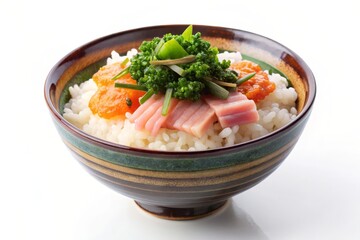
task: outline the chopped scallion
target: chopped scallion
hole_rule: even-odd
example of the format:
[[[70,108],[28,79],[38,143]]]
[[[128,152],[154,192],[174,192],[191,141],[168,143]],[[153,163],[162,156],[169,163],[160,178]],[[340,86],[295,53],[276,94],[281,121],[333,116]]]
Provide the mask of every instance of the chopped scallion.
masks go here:
[[[176,65],[168,65],[168,67],[178,74],[178,75],[183,76],[184,76],[184,69]]]
[[[192,35],[193,29],[192,25],[189,25],[184,31],[182,34],[182,35],[184,39],[184,40],[189,41],[191,41],[193,38],[193,33]]]
[[[247,81],[256,75],[255,71],[254,73],[251,73],[247,75],[242,78],[238,79],[236,82],[237,85],[241,85],[243,83]]]
[[[163,104],[162,108],[162,112],[161,112],[163,116],[166,116],[168,112],[170,106],[173,89],[172,88],[168,88],[166,91]]]
[[[142,104],[146,102],[154,93],[154,91],[155,90],[151,89],[149,90],[139,99],[139,103]]]
[[[174,37],[163,44],[160,48],[157,55],[157,58],[162,59],[176,59],[184,57],[189,55],[181,45],[181,43],[180,45]]]
[[[227,87],[231,87],[232,88],[237,86],[236,83],[232,83],[221,81],[215,79],[211,79],[209,80],[221,86]]]
[[[153,51],[153,56],[156,56],[158,53],[160,49],[163,45],[165,42],[163,39],[161,39],[155,48],[154,53]]]
[[[115,87],[122,88],[124,88],[136,90],[147,91],[147,88],[144,86],[133,84],[120,83],[116,82],[115,85]]]
[[[150,61],[150,64],[153,65],[172,65],[188,63],[195,61],[196,57],[197,56],[191,55],[189,55],[187,56],[175,59],[158,60],[154,60]]]
[[[229,95],[229,91],[222,87],[212,81],[206,80],[204,80],[204,83],[207,87],[210,93],[215,96],[221,99],[227,99]]]
[[[112,78],[112,80],[115,80],[127,74],[128,72],[129,74],[129,70],[130,70],[128,66],[126,69],[125,67],[122,71]]]
[[[125,59],[126,60],[122,61],[121,65],[120,63],[121,67],[125,67],[128,62],[129,62],[129,58],[125,58]]]

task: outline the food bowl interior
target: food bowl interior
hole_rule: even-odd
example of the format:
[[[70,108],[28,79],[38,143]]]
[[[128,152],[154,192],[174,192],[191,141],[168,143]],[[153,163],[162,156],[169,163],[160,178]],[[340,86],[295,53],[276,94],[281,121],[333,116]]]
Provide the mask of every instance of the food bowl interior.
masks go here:
[[[47,82],[45,88],[45,94],[51,101],[51,107],[61,116],[65,104],[70,98],[68,87],[80,83],[89,79],[102,66],[106,64],[106,60],[114,50],[121,54],[125,53],[132,48],[138,48],[143,40],[149,40],[155,37],[164,35],[171,29],[172,33],[179,34],[186,28],[186,25],[164,25],[131,30],[106,36],[86,44],[72,52],[62,59],[53,69],[49,75],[53,76]],[[298,94],[297,108],[300,116],[304,107],[309,109],[315,95],[315,87],[309,88],[309,84],[315,85],[314,78],[311,71],[304,61],[296,54],[284,46],[272,40],[256,34],[244,31],[233,29],[217,27],[194,25],[194,32],[201,32],[203,38],[207,40],[214,46],[218,47],[220,51],[239,51],[243,54],[259,59],[274,66],[284,73],[291,81]]]

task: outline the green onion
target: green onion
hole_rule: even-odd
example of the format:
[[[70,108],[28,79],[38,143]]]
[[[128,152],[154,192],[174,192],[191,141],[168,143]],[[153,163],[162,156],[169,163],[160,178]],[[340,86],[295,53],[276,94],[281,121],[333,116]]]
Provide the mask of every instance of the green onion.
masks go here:
[[[115,80],[127,74],[128,72],[129,74],[129,67],[125,68],[122,70],[122,71],[112,78],[112,80]]]
[[[116,82],[115,85],[115,87],[122,88],[124,88],[136,90],[147,91],[147,88],[145,86],[133,84],[120,83]]]
[[[193,29],[192,25],[189,25],[184,31],[182,34],[182,35],[184,39],[184,40],[189,41],[191,41],[193,37],[192,31],[193,33]]]
[[[247,75],[237,80],[236,83],[237,85],[241,85],[243,83],[247,81],[256,75],[255,71],[254,73],[247,74]]]
[[[173,38],[163,44],[160,48],[158,52],[157,57],[160,59],[176,59],[184,57],[189,55],[181,45],[177,42],[175,38]]]
[[[293,86],[291,82],[287,76],[282,72],[278,69],[271,65],[260,60],[249,56],[245,54],[242,54],[242,58],[245,60],[248,60],[253,62],[257,64],[264,70],[268,70],[269,72],[269,74],[275,73],[279,74],[283,77],[287,79],[288,83],[288,87],[292,87]]]
[[[234,88],[235,87],[237,86],[236,83],[232,83],[221,81],[214,79],[206,79],[209,80],[221,86]]]
[[[165,116],[167,115],[171,101],[172,94],[173,90],[172,88],[168,88],[166,91],[164,100],[162,108],[162,115]]]
[[[155,48],[154,53],[153,51],[153,56],[156,56],[158,53],[160,49],[163,45],[165,42],[163,39],[161,39]]]
[[[176,65],[168,65],[168,67],[178,74],[178,75],[183,76],[184,76],[184,69]]]
[[[154,60],[150,61],[150,64],[153,65],[172,65],[188,63],[195,61],[196,57],[197,56],[191,55],[189,55],[187,56],[175,59],[158,60]]]
[[[155,90],[151,89],[149,90],[139,99],[139,103],[142,104],[146,102],[154,93],[154,91]]]
[[[213,81],[205,80],[204,83],[207,87],[207,88],[211,94],[221,99],[227,99],[229,95],[229,91],[215,83]]]
[[[121,67],[125,67],[128,62],[129,62],[129,58],[125,58],[125,59],[121,64],[120,63]]]

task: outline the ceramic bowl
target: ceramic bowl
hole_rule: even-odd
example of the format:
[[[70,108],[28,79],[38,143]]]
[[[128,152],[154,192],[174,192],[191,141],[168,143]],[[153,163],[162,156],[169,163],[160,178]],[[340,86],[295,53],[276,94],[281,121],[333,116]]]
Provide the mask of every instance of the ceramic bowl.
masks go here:
[[[286,74],[291,81],[299,95],[297,106],[299,113],[295,120],[278,130],[258,139],[228,147],[205,151],[185,152],[170,152],[138,149],[112,143],[89,135],[76,127],[63,118],[62,113],[64,105],[69,99],[68,86],[87,80],[104,64],[106,59],[113,50],[123,53],[132,48],[137,48],[143,40],[148,40],[169,32],[179,35],[188,25],[164,25],[141,28],[117,33],[97,39],[78,48],[67,55],[56,64],[50,72],[45,83],[44,92],[46,101],[56,128],[64,143],[79,162],[92,176],[116,191],[130,198],[134,199],[141,208],[157,216],[170,219],[192,219],[208,215],[223,206],[229,198],[254,186],[266,178],[281,164],[291,151],[297,142],[309,118],[315,97],[316,89],[315,79],[309,67],[298,55],[286,47],[270,39],[257,34],[235,29],[211,26],[194,25],[194,32],[201,32],[203,37],[222,50],[239,51],[250,56],[255,57],[273,65]]]

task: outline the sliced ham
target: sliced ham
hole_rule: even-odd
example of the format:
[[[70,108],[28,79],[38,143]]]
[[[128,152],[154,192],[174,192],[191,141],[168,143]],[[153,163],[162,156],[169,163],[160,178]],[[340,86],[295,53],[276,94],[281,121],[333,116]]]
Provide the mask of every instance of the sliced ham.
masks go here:
[[[182,130],[195,136],[200,138],[207,130],[210,126],[216,119],[214,110],[207,104],[202,101],[201,100],[201,105],[199,109],[192,114],[182,125],[181,128]]]
[[[162,98],[157,98],[157,99],[145,109],[139,109],[139,108],[133,113],[135,114],[136,113],[136,115],[134,115],[138,117],[134,119],[130,119],[130,121],[134,121],[135,125],[135,129],[139,130],[143,130],[144,129],[146,124],[151,117],[155,114],[158,109],[162,107],[162,105],[164,97],[160,97]],[[136,112],[139,110],[139,111],[141,111],[138,115]],[[149,98],[148,101],[150,100]]]
[[[211,107],[207,105],[208,106],[207,110],[203,113],[201,117],[197,119],[197,121],[191,128],[191,133],[195,136],[199,138],[205,134],[206,132],[210,127],[217,119],[215,112]]]
[[[144,103],[137,108],[133,113],[129,119],[132,123],[139,117],[143,114],[143,112],[153,104],[159,97],[160,96],[154,95],[150,98]]]
[[[148,130],[154,137],[158,133],[160,129],[164,127],[170,129],[174,129],[184,131],[196,137],[202,137],[214,122],[218,121],[223,128],[243,124],[250,123],[258,121],[259,118],[254,101],[250,100],[243,94],[238,92],[233,92],[226,100],[218,99],[211,97],[206,97],[202,100],[194,102],[182,100],[171,99],[168,113],[165,117],[161,113],[164,100],[163,96],[154,95],[138,108],[131,116],[129,120],[134,123],[137,130]]]
[[[204,99],[209,105],[214,106],[219,105],[223,105],[229,103],[243,100],[247,100],[246,94],[245,96],[244,94],[237,92],[233,92],[231,93],[230,93],[227,99],[220,99],[213,96],[208,96],[204,97]]]
[[[246,100],[243,100],[231,102],[224,104],[212,105],[210,104],[212,108],[216,113],[217,116],[233,115],[234,114],[250,111],[256,110],[256,106],[252,100],[244,99]]]
[[[171,129],[174,126],[175,122],[179,120],[183,115],[188,108],[191,107],[192,104],[195,104],[191,101],[184,100],[180,101],[179,101],[168,118],[164,126]]]
[[[251,111],[240,112],[235,114],[225,115],[217,118],[220,124],[223,128],[230,127],[237,125],[239,125],[256,122],[259,120],[259,116],[257,111],[255,110],[255,111],[249,110]]]
[[[180,117],[178,118],[177,119],[172,126],[169,127],[175,129],[179,130],[186,131],[183,126],[186,121],[194,115],[196,114],[196,113],[204,103],[203,101],[199,101],[195,102],[188,102],[187,107],[182,113]]]
[[[226,100],[216,99],[212,97],[205,97],[204,99],[210,106],[214,110],[220,124],[222,128],[230,127],[243,124],[256,122],[260,118],[257,111],[255,102],[252,100],[248,100],[244,94],[237,92],[232,92]]]
[[[170,104],[168,111],[168,114],[165,116],[162,115],[162,103],[160,106],[155,112],[148,120],[145,125],[145,129],[149,131],[150,131],[152,136],[156,136],[161,127],[164,125],[168,118],[168,117],[172,115],[171,113],[179,101],[180,100],[175,99],[171,99]],[[163,98],[159,99],[160,102],[163,103],[164,99],[165,98]]]

